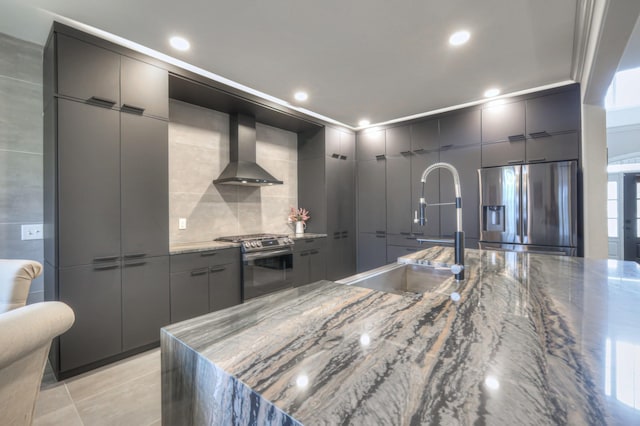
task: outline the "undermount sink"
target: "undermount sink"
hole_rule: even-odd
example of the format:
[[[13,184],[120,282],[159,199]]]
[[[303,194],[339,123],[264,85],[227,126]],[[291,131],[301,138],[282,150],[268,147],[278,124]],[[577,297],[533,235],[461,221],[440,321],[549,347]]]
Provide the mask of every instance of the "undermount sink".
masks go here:
[[[359,274],[337,281],[337,283],[362,287],[385,292],[397,294],[421,294],[427,292],[433,292],[444,291],[445,281],[455,282],[454,277],[449,268],[436,267],[412,264],[391,264]]]

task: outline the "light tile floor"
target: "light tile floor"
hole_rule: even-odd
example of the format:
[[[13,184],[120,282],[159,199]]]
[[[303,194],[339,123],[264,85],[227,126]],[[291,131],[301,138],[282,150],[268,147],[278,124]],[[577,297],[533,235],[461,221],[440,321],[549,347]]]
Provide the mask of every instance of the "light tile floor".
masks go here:
[[[120,425],[125,426],[152,426],[161,425],[161,392],[160,369],[160,349],[155,349],[57,383],[50,368],[45,369],[40,393],[36,406],[34,425],[39,426],[51,425],[82,426]]]

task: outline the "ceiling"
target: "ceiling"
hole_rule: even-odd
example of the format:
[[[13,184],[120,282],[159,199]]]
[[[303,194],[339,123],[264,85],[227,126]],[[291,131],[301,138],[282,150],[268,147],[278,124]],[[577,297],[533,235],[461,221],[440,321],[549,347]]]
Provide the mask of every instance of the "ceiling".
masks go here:
[[[333,0],[317,1],[269,0],[196,0],[181,2],[162,0],[110,1],[62,0],[1,0],[0,32],[43,45],[54,13],[130,40],[257,90],[353,127],[363,118],[378,123],[480,100],[486,88],[499,87],[506,94],[570,80],[573,52],[577,0],[446,0]],[[184,54],[169,47],[168,37],[177,33],[191,41],[191,49]],[[452,32],[466,28],[471,34],[470,42],[460,47],[451,47],[447,41]],[[296,103],[292,96],[296,90],[307,90],[310,99],[303,103]]]

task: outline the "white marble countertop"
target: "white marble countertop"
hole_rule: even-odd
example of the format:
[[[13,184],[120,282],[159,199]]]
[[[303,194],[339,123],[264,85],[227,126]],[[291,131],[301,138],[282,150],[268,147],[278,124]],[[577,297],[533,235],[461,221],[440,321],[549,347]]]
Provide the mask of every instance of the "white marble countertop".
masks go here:
[[[430,291],[419,295],[400,295],[324,281],[258,298],[244,304],[163,328],[161,335],[163,358],[163,424],[455,424],[530,425],[551,424],[640,424],[640,388],[638,354],[640,350],[640,266],[634,263],[494,251],[466,250],[466,280],[457,284],[452,277]],[[451,264],[453,249],[436,247],[412,255],[415,259]],[[450,296],[454,290],[461,296],[457,303]]]

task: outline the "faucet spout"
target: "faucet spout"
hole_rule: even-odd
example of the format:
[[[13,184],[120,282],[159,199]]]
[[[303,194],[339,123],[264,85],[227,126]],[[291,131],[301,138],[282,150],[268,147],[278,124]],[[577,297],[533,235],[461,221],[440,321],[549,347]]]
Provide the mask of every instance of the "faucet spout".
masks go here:
[[[456,212],[456,231],[454,234],[455,256],[455,264],[452,268],[452,272],[455,274],[456,280],[460,281],[464,279],[464,233],[462,229],[462,206],[461,189],[459,175],[457,169],[449,163],[439,162],[427,167],[423,172],[421,177],[422,187],[422,195],[419,204],[419,219],[417,211],[414,221],[422,226],[426,225],[426,207],[429,205],[442,205],[442,203],[432,204],[427,204],[424,193],[424,188],[428,175],[435,170],[442,168],[447,170],[452,174],[454,181],[455,202]]]

